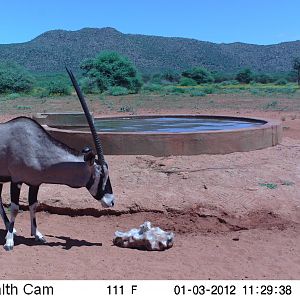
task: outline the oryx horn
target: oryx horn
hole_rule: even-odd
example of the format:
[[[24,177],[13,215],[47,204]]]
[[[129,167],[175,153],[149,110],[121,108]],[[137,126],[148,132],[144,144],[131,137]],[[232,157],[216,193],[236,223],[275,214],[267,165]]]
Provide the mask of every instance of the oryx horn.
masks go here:
[[[101,144],[94,125],[93,121],[86,102],[79,86],[71,70],[69,70],[66,66],[66,69],[68,73],[76,92],[79,99],[84,112],[91,131],[96,149],[97,154],[100,165],[104,165],[105,163],[103,151]]]

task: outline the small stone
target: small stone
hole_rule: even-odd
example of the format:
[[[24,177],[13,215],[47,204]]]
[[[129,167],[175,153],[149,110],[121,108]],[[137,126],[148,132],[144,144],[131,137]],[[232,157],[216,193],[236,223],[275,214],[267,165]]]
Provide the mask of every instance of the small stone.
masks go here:
[[[179,173],[182,177],[182,179],[188,179],[189,177],[189,173],[187,172],[181,172]]]
[[[231,240],[235,241],[239,241],[239,239],[240,238],[236,237]]]

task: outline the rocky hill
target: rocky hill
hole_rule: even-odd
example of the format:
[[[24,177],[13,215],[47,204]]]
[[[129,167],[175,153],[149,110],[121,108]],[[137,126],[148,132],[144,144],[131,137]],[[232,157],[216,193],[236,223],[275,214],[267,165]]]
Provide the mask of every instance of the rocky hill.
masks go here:
[[[141,72],[149,73],[165,70],[182,70],[195,66],[203,66],[212,71],[235,72],[244,67],[248,67],[258,72],[279,72],[291,70],[291,62],[293,58],[300,56],[300,41],[288,42],[271,45],[258,45],[241,43],[219,44],[186,38],[151,36],[135,34],[124,34],[112,28],[97,29],[93,28],[86,28],[76,31],[54,30],[44,33],[29,42],[13,44],[0,44],[0,60],[8,60],[16,62],[33,71],[44,72],[63,72],[65,63],[74,69],[78,69],[80,64],[83,60],[94,56],[102,50],[114,50],[130,58]]]

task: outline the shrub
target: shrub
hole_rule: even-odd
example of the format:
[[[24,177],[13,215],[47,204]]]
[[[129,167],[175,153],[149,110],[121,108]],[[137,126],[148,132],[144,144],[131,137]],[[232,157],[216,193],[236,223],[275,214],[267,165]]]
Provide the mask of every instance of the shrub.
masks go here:
[[[190,89],[190,96],[193,97],[202,97],[206,95],[207,94],[203,91],[198,89]]]
[[[274,84],[277,85],[285,85],[289,82],[284,78],[279,78],[281,79],[276,80]]]
[[[129,93],[128,89],[124,87],[118,86],[113,86],[115,87],[110,87],[108,91],[109,94],[115,96],[124,95],[128,95]]]
[[[144,91],[155,92],[162,91],[162,86],[158,84],[147,83],[149,84],[144,84],[143,89]]]
[[[171,87],[167,89],[166,88],[167,93],[172,94],[183,94],[185,93],[187,89],[178,87],[177,86],[173,86]]]
[[[207,86],[209,87],[205,87],[201,90],[206,94],[213,94],[217,92],[215,91],[217,91],[215,87],[211,86]]]
[[[293,68],[296,72],[297,76],[297,80],[299,87],[300,85],[300,57],[298,57],[294,59],[293,62]]]
[[[101,52],[96,58],[87,60],[82,63],[80,67],[83,71],[84,76],[91,79],[97,85],[98,89],[102,92],[107,90],[113,86],[119,86],[127,88],[131,92],[135,93],[139,91],[142,85],[142,82],[139,74],[134,66],[127,58],[122,56],[116,52]]]
[[[69,85],[62,81],[51,81],[47,89],[49,93],[49,95],[57,95],[61,96],[65,95],[69,95],[71,94],[71,90]]]
[[[181,86],[193,86],[197,85],[197,83],[194,79],[185,77],[181,77],[179,84]]]
[[[34,83],[34,79],[32,75],[26,70],[20,66],[16,64],[12,63],[0,63],[0,93],[9,93],[28,92],[32,90]]]
[[[239,72],[236,76],[236,80],[240,82],[241,83],[250,83],[251,80],[252,82],[253,76],[253,75],[250,69],[246,68],[248,69],[244,69]]]
[[[172,83],[178,83],[180,81],[181,75],[178,73],[174,71],[168,70],[169,71],[165,71],[162,75],[161,78],[166,81]]]
[[[230,81],[234,79],[235,76],[232,74],[217,72],[213,72],[212,75],[214,79],[214,82],[219,83],[226,81]]]
[[[151,76],[150,83],[155,84],[161,84],[162,79],[162,75],[159,73],[155,73],[157,74],[154,74]]]
[[[190,78],[196,81],[198,83],[196,84],[206,83],[210,83],[214,81],[214,79],[212,75],[209,71],[204,68],[200,67],[195,67],[193,68],[182,72],[182,76],[185,77]]]
[[[85,78],[87,77],[83,78],[82,78],[79,83],[82,90],[85,94],[93,94],[97,93],[98,90],[96,85],[94,81],[89,78]]]
[[[43,98],[51,96],[50,95],[49,90],[47,88],[43,88],[39,87],[40,88],[35,89],[33,95],[37,97]]]
[[[264,84],[273,82],[273,78],[270,75],[266,74],[257,74],[253,76],[253,80],[256,82]]]
[[[151,74],[147,73],[143,73],[141,76],[143,83],[148,83],[151,79]]]
[[[8,94],[6,97],[6,100],[13,100],[18,98],[22,96],[18,93],[10,93],[12,94]]]
[[[219,86],[234,85],[236,85],[241,84],[236,80],[227,80],[229,81],[224,81],[219,83]]]

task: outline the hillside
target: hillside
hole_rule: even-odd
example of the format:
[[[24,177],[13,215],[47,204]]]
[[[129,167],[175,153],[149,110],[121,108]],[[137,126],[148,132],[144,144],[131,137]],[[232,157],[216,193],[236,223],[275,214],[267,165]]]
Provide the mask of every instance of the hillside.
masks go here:
[[[288,42],[272,45],[257,45],[241,43],[219,44],[192,39],[141,35],[135,34],[124,34],[112,28],[95,29],[91,28],[86,28],[76,31],[55,30],[46,32],[32,40],[24,43],[0,45],[0,60],[7,60],[14,61],[33,71],[42,72],[54,72],[63,71],[65,63],[74,69],[78,69],[80,64],[83,60],[94,56],[99,52],[105,50],[114,50],[130,58],[141,72],[153,72],[165,70],[182,70],[190,67],[202,65],[212,71],[234,72],[244,67],[248,67],[259,72],[274,72],[289,71],[291,67],[291,62],[294,57],[300,56],[300,41]]]

